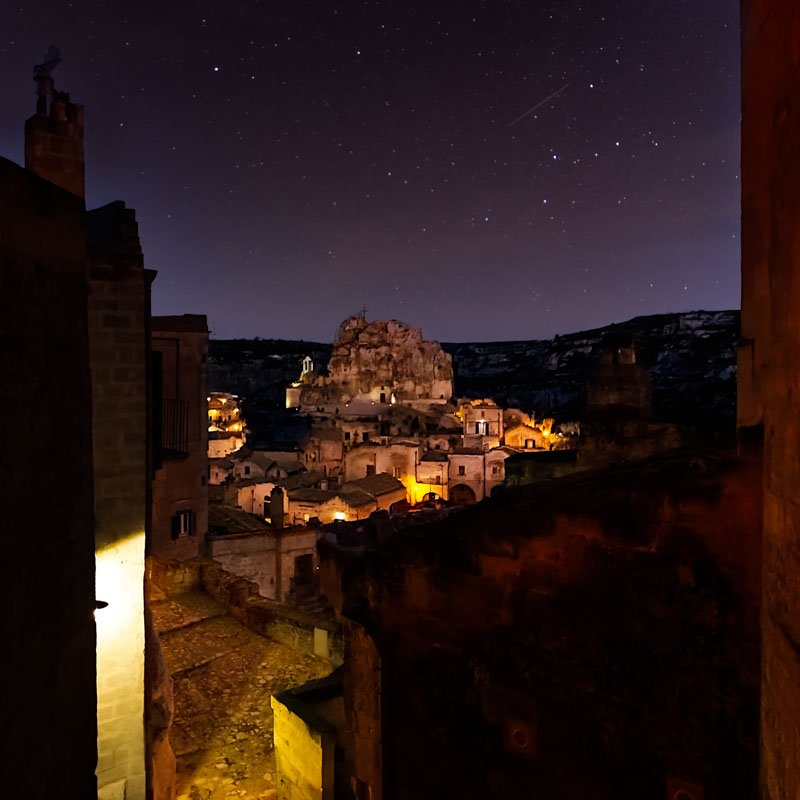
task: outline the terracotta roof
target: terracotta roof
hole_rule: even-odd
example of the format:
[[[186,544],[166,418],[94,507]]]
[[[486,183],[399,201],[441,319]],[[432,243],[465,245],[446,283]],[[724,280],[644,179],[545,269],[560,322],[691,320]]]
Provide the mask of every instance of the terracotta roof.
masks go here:
[[[449,459],[448,451],[438,450],[433,450],[425,453],[420,460],[426,462],[447,462]]]
[[[313,488],[297,488],[286,491],[289,497],[292,501],[313,503],[317,504],[329,501],[336,497],[336,493],[331,491]]]
[[[339,497],[348,504],[353,507],[360,507],[377,503],[373,495],[358,489],[344,489],[339,493]]]
[[[345,483],[342,487],[342,493],[357,490],[362,491],[374,496],[377,496],[401,489],[404,489],[402,482],[387,473],[379,473],[361,479]]]
[[[221,504],[213,503],[208,506],[208,524],[210,532],[220,535],[253,532],[265,532],[270,529],[261,518],[238,509]]]

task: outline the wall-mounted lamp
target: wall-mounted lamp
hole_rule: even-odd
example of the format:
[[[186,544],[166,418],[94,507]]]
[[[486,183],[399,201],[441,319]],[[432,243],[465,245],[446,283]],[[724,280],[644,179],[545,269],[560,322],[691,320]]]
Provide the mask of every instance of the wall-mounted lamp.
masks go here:
[[[108,606],[108,602],[96,599],[95,604],[95,609],[97,610],[106,608]]]

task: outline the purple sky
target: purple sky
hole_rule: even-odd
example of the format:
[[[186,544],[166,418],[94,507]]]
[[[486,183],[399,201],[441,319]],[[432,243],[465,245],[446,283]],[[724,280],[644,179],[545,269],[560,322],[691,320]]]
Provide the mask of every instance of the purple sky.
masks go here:
[[[369,318],[398,318],[422,327],[425,335],[447,341],[540,338],[656,312],[739,307],[739,38],[737,6],[729,0],[592,0],[452,2],[188,1],[123,3],[86,0],[59,3],[18,1],[0,31],[0,154],[22,162],[22,126],[34,105],[32,68],[52,41],[65,58],[54,74],[55,83],[87,107],[87,201],[91,207],[119,198],[137,209],[147,265],[160,271],[153,292],[154,313],[206,313],[216,337],[251,336],[331,340],[340,321],[366,304]]]

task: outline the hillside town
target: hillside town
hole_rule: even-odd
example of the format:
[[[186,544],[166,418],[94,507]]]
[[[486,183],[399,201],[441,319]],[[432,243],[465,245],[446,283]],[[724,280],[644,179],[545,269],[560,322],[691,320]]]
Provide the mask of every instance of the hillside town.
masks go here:
[[[53,83],[60,56],[53,45],[34,68],[35,102],[24,125],[24,165],[0,156],[0,235],[3,402],[17,415],[6,433],[14,464],[4,483],[4,641],[16,674],[4,704],[9,798],[127,800],[514,800],[518,798],[711,800],[800,798],[800,570],[797,437],[798,258],[800,92],[793,72],[800,18],[793,5],[747,0],[742,5],[742,311],[680,312],[650,325],[670,341],[638,335],[636,321],[570,335],[568,347],[527,342],[448,345],[426,338],[414,323],[349,314],[322,350],[291,342],[292,375],[241,390],[211,375],[209,317],[204,313],[153,313],[167,279],[148,265],[135,211],[119,200],[87,207],[84,108]],[[701,385],[709,391],[686,399],[683,415],[653,398],[671,380],[673,398]],[[460,358],[482,362],[472,393],[459,391]],[[491,389],[500,352],[517,352],[503,368],[512,376],[501,393]],[[573,364],[568,393],[545,384]],[[554,371],[525,361],[551,352]],[[733,325],[735,343],[712,365]]]
[[[419,330],[395,321],[381,322],[355,316],[343,321],[327,371],[317,370],[309,357],[304,358],[297,381],[286,388],[286,407],[309,418],[308,433],[290,450],[255,449],[245,446],[236,398],[217,393],[209,395],[209,464],[211,485],[223,486],[228,502],[269,519],[277,513],[286,524],[314,524],[363,519],[378,510],[401,514],[421,508],[471,504],[489,496],[505,479],[504,460],[513,453],[565,449],[573,439],[553,429],[553,419],[537,420],[519,410],[499,408],[492,400],[460,400],[453,398],[452,364],[437,343],[423,340]],[[227,409],[224,419],[219,409]]]

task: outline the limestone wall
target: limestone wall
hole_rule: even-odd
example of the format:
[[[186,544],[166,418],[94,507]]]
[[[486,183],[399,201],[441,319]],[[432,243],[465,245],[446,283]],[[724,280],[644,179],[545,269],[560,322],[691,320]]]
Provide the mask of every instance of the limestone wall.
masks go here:
[[[334,800],[334,751],[336,735],[332,726],[293,697],[290,692],[283,692],[271,698],[271,704],[274,716],[274,738],[278,780],[278,800]]]
[[[330,660],[335,666],[342,663],[344,646],[339,624],[331,618],[326,618],[274,602],[259,595],[258,585],[247,579],[230,573],[215,561],[210,559],[179,562],[150,557],[148,561],[148,581],[151,585],[150,591],[170,596],[201,588],[226,607],[230,614],[254,632]]]
[[[796,80],[800,65],[800,5],[790,0],[746,0],[742,7],[743,37],[742,87],[742,342],[739,353],[738,416],[739,426],[763,426],[764,468],[761,753],[762,796],[771,800],[800,797],[800,520],[800,461],[797,444],[800,433],[800,373],[797,362],[800,351],[800,240],[798,236],[800,169],[800,86]]]
[[[260,595],[275,600],[279,589],[276,585],[276,540],[274,534],[264,534],[249,534],[238,536],[209,537],[207,544],[207,554],[216,561],[229,573],[243,577],[257,584]]]
[[[145,797],[144,687],[144,559],[149,475],[147,405],[148,390],[147,367],[148,356],[149,278],[143,267],[134,212],[118,202],[89,213],[90,340],[92,367],[96,566],[96,595],[109,606],[97,612],[98,796],[103,800],[138,800]]]
[[[356,745],[349,767],[369,785],[369,776],[379,775],[394,797],[545,797],[637,800],[667,796],[668,786],[694,787],[687,797],[755,797],[757,774],[758,654],[758,476],[728,455],[665,456],[635,465],[526,487],[452,515],[435,526],[397,533],[385,547],[364,537],[338,550],[331,531],[320,543],[323,590],[346,617],[364,628],[348,632],[345,689]]]

